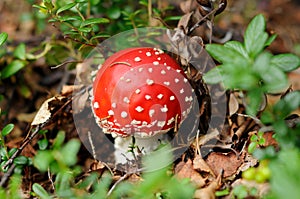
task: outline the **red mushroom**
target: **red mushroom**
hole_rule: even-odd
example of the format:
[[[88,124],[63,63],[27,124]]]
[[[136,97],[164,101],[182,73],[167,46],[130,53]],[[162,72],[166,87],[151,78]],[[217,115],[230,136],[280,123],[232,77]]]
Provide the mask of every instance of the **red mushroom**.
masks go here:
[[[104,132],[117,136],[126,137],[132,135],[139,137],[147,137],[166,132],[175,127],[179,127],[188,114],[191,108],[193,99],[191,87],[183,71],[176,61],[160,49],[140,47],[141,48],[131,48],[120,51],[109,57],[103,64],[97,73],[93,86],[92,108],[97,122]]]

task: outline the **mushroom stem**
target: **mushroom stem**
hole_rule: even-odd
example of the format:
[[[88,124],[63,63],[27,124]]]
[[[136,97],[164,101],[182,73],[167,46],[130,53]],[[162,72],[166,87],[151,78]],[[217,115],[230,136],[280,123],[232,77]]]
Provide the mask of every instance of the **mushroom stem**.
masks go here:
[[[134,144],[133,142],[132,136],[126,137],[116,137],[115,140],[115,154],[114,152],[115,159],[115,163],[118,164],[124,164],[128,162],[128,160],[136,160],[136,155],[137,157],[140,153],[144,154],[148,154],[153,151],[157,149],[162,143],[163,145],[165,138],[166,140],[166,135],[161,134],[157,134],[151,137],[134,137],[135,142]],[[135,145],[134,146],[133,150],[129,151],[129,150],[133,144]]]

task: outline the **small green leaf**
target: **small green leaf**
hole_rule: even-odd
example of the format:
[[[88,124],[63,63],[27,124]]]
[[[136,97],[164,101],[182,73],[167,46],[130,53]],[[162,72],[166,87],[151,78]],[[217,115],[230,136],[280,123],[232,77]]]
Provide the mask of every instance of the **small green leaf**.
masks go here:
[[[79,16],[60,16],[58,19],[63,22],[74,21],[82,21],[81,17]]]
[[[25,67],[25,62],[20,60],[14,60],[1,71],[1,79],[4,79],[9,77],[15,74],[16,73],[24,67]]]
[[[285,119],[291,112],[299,108],[300,106],[300,91],[294,91],[289,93],[277,103],[274,105],[274,109],[276,116],[280,117],[281,119]]]
[[[24,156],[19,156],[14,159],[14,164],[19,165],[26,165],[28,162],[28,158]]]
[[[219,67],[216,67],[212,69],[206,73],[205,73],[203,77],[204,81],[208,84],[216,84],[222,82],[223,79],[220,71],[221,66],[217,66]]]
[[[164,22],[171,21],[178,21],[183,17],[181,16],[167,16],[169,17],[165,17],[163,20]]]
[[[34,193],[42,199],[51,199],[51,198],[48,193],[40,184],[36,183],[35,182],[32,186],[32,189]]]
[[[83,27],[94,24],[98,24],[109,23],[109,19],[103,18],[89,18],[82,22],[80,27]]]
[[[85,27],[81,28],[78,28],[78,31],[85,33],[88,33],[92,31],[92,28],[90,27]]]
[[[286,54],[281,54],[273,56],[272,61],[271,59],[271,64],[276,66],[282,70],[286,72],[288,72],[292,71],[296,69],[300,66],[300,58],[297,56],[293,54],[288,53]]]
[[[1,136],[5,136],[12,132],[13,128],[14,128],[14,124],[7,124],[2,130],[1,134],[3,135]]]
[[[286,88],[288,83],[288,80],[286,75],[283,71],[278,68],[274,66],[270,69],[270,70],[263,74],[261,74],[261,77],[264,83],[264,87],[265,91],[270,93],[275,92],[279,92]]]
[[[59,131],[53,143],[53,148],[55,149],[59,149],[63,143],[65,139],[65,132],[63,131]]]
[[[0,46],[2,46],[4,44],[8,37],[8,34],[4,32],[0,34]]]
[[[56,15],[60,14],[60,13],[70,9],[74,7],[77,3],[69,3],[61,7],[57,10]]]
[[[224,46],[231,49],[236,50],[236,51],[241,53],[244,57],[248,59],[249,57],[247,52],[244,46],[241,42],[235,41],[229,41],[225,43]]]
[[[265,46],[266,40],[267,42],[268,37],[267,33],[265,31],[266,24],[264,16],[261,14],[253,18],[251,22],[249,24],[245,32],[244,39],[245,39],[244,44],[245,42],[245,48],[251,57],[254,58],[258,53],[262,51]]]
[[[41,12],[47,12],[47,8],[46,7],[34,4],[33,6],[34,8],[38,8],[40,11]]]
[[[24,43],[22,43],[18,45],[14,51],[13,55],[15,56],[13,57],[23,60],[27,59],[26,58],[26,47]]]
[[[62,155],[64,159],[63,160],[66,165],[71,166],[75,164],[76,164],[77,160],[77,154],[80,148],[80,142],[77,140],[73,139],[69,141],[63,146],[63,147],[61,151]]]
[[[38,145],[40,150],[45,150],[47,148],[48,144],[48,140],[47,139],[43,139],[38,141]]]
[[[271,45],[271,43],[278,37],[276,36],[278,35],[274,34],[270,36],[265,43],[266,48],[267,46]]]
[[[248,147],[248,152],[251,154],[254,152],[257,147],[257,142],[251,142]]]
[[[11,148],[8,153],[8,156],[10,157],[19,149],[15,148]]]
[[[90,39],[92,40],[100,38],[107,38],[111,36],[111,35],[104,33],[101,33],[97,34]]]
[[[47,171],[47,170],[50,166],[50,165],[54,159],[54,158],[51,152],[49,151],[38,151],[38,152],[35,156],[33,160],[33,163],[36,168],[43,172]]]
[[[272,54],[268,52],[262,52],[262,53],[258,55],[253,64],[253,69],[255,73],[259,76],[260,76],[268,72],[270,72],[270,70],[272,70],[270,66],[270,61],[272,57]]]
[[[226,64],[236,64],[242,66],[247,64],[247,61],[243,55],[239,52],[234,49],[226,47],[222,45],[218,44],[208,44],[207,46],[206,44],[206,49],[211,56],[221,63]]]
[[[107,16],[112,19],[118,19],[121,15],[121,11],[120,7],[116,6],[114,6],[110,8],[107,10]]]

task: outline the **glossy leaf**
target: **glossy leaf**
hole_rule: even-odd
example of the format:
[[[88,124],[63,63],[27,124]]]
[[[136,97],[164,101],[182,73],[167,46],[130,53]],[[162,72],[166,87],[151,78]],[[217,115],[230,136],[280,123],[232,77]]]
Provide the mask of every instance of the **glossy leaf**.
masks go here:
[[[22,43],[18,45],[14,51],[13,55],[15,56],[13,57],[23,60],[27,59],[26,58],[26,47],[24,43]]]
[[[98,24],[109,23],[109,19],[103,18],[89,18],[91,19],[87,19],[81,23],[81,27],[83,27],[94,24]]]
[[[0,34],[0,46],[2,46],[4,44],[8,37],[8,34],[4,32]]]
[[[32,189],[34,193],[42,199],[51,199],[51,198],[48,193],[40,184],[36,183],[35,182],[32,186]]]
[[[56,15],[60,14],[60,13],[70,9],[74,7],[77,3],[69,3],[61,7],[56,11]]]
[[[2,136],[5,136],[11,133],[14,127],[14,124],[9,124],[7,125],[3,128],[1,132]]]
[[[18,60],[14,60],[1,71],[1,79],[4,79],[9,77],[13,75],[23,68],[24,66],[25,68],[25,62]]]
[[[14,164],[21,165],[26,165],[28,162],[28,158],[24,156],[19,156],[14,159]]]

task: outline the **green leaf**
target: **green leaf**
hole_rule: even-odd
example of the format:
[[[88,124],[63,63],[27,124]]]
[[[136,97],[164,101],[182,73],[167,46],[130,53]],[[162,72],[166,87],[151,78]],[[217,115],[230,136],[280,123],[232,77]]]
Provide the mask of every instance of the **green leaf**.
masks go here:
[[[61,7],[57,10],[56,15],[60,14],[60,13],[70,9],[74,7],[77,3],[69,3]]]
[[[272,70],[270,66],[270,61],[272,57],[272,54],[268,52],[262,52],[262,53],[258,55],[253,64],[253,69],[255,73],[259,76],[261,76],[266,73],[271,71]]]
[[[79,16],[60,16],[58,19],[63,22],[74,21],[82,21],[82,18]]]
[[[4,32],[0,34],[0,46],[2,46],[4,44],[8,37],[8,34]]]
[[[223,79],[221,74],[220,69],[221,66],[217,66],[219,67],[216,67],[212,69],[206,73],[205,73],[203,77],[204,81],[208,84],[216,84],[222,82]]]
[[[18,45],[14,51],[13,55],[15,56],[13,57],[23,60],[27,59],[26,58],[26,47],[24,43],[22,43]]]
[[[76,164],[77,160],[77,154],[80,148],[80,142],[77,140],[73,139],[69,141],[62,147],[61,153],[64,159],[63,160],[66,165],[71,166],[75,164]]]
[[[36,183],[35,182],[32,186],[32,189],[34,193],[42,199],[51,199],[51,198],[48,193],[40,184]]]
[[[276,115],[277,116],[278,116],[282,119],[284,119],[293,111],[299,108],[300,106],[300,91],[294,91],[289,93],[277,103],[274,106],[274,111]]]
[[[12,132],[13,128],[14,128],[14,124],[7,124],[2,130],[1,132],[2,136],[5,136]]]
[[[17,152],[18,149],[16,148],[11,148],[8,153],[9,158],[10,157],[16,152]]]
[[[268,37],[267,33],[265,31],[266,24],[264,16],[261,14],[253,18],[249,25],[248,26],[245,32],[244,38],[245,40],[244,42],[246,51],[249,53],[250,57],[254,58],[257,54],[261,52],[265,46],[266,40],[267,42]]]
[[[23,156],[19,156],[14,159],[14,164],[21,165],[25,165],[29,163],[27,162],[29,162],[27,157]]]
[[[241,42],[235,41],[229,41],[225,43],[224,46],[228,48],[232,49],[238,52],[244,56],[244,57],[248,59],[249,57],[247,52],[244,46]]]
[[[251,154],[254,152],[257,147],[257,142],[251,142],[248,147],[248,152]]]
[[[276,39],[277,35],[275,34],[274,34],[270,36],[265,43],[265,45],[266,47],[270,45],[271,45],[272,42]]]
[[[54,159],[54,158],[51,152],[49,151],[38,151],[38,152],[35,156],[33,160],[33,163],[36,168],[43,172],[47,171],[50,166],[50,165]]]
[[[118,19],[121,15],[121,11],[120,7],[116,6],[114,6],[110,8],[107,10],[107,16],[112,19]]]
[[[181,16],[167,16],[169,17],[165,17],[163,20],[164,22],[171,21],[178,21],[183,17]]]
[[[298,148],[293,148],[291,149],[283,149],[279,152],[278,156],[275,160],[270,162],[270,166],[269,166],[272,174],[271,177],[270,182],[272,193],[276,196],[273,198],[297,198],[300,194],[300,174],[299,170],[300,166],[300,152]]]
[[[20,60],[14,60],[1,71],[1,79],[4,79],[9,77],[15,74],[16,73],[24,67],[25,67],[25,62]]]
[[[38,8],[40,12],[42,12],[46,13],[47,12],[47,8],[46,7],[34,4],[33,7],[34,8]]]
[[[286,88],[288,84],[288,80],[286,75],[283,71],[278,68],[274,66],[272,67],[265,73],[260,75],[264,83],[264,89],[265,91],[270,93],[279,92]]]
[[[111,35],[104,33],[101,33],[97,34],[90,39],[92,40],[100,38],[107,38],[111,36]]]
[[[59,149],[62,145],[65,139],[65,132],[63,131],[59,131],[53,143],[53,148],[55,149]]]
[[[48,140],[47,139],[43,139],[38,141],[38,145],[40,150],[45,150],[47,148],[48,144]]]
[[[286,72],[292,71],[296,69],[300,66],[300,58],[293,54],[287,53],[285,54],[281,54],[273,56],[272,61],[271,59],[271,64],[274,65],[282,70]]]
[[[206,44],[206,49],[211,56],[221,63],[226,64],[236,65],[235,64],[242,66],[246,64],[248,60],[239,52],[234,49],[226,47],[222,45],[218,44],[208,44],[207,46]],[[234,67],[233,65],[232,67]]]
[[[103,18],[89,18],[82,22],[80,27],[82,28],[83,27],[94,24],[99,24],[108,23],[110,22],[109,19]]]
[[[90,27],[85,27],[81,28],[78,28],[78,31],[85,33],[88,33],[92,31],[92,28]]]

